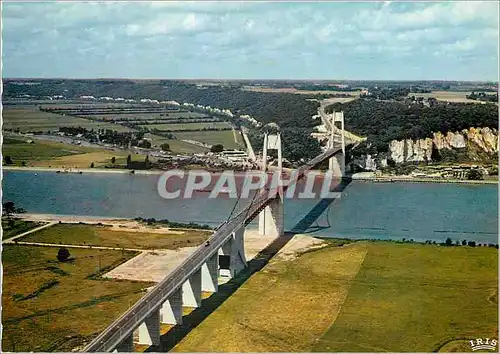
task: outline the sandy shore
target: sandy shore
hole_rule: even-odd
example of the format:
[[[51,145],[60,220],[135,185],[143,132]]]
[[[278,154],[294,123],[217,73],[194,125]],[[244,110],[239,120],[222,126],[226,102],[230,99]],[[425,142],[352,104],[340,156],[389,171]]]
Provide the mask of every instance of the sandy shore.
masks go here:
[[[129,232],[165,233],[166,234],[182,233],[185,229],[164,227],[160,225],[149,226],[129,218],[104,217],[100,216],[65,215],[47,214],[35,214],[27,213],[25,214],[18,214],[15,216],[26,220],[42,222],[51,222],[74,223],[97,224],[103,224],[111,228],[122,231]],[[194,230],[211,231],[204,229],[190,229],[188,230]]]
[[[151,252],[144,252],[105,274],[104,277],[119,279],[160,282],[196,250],[197,247],[187,247],[174,250],[166,250]],[[312,249],[324,247],[327,243],[320,239],[304,235],[296,235],[275,255],[275,259],[290,260],[294,259],[298,253]],[[244,240],[245,256],[247,261],[252,260],[260,252],[275,240],[275,238],[263,236],[255,229],[246,229],[244,236]],[[225,282],[221,278],[219,282]]]

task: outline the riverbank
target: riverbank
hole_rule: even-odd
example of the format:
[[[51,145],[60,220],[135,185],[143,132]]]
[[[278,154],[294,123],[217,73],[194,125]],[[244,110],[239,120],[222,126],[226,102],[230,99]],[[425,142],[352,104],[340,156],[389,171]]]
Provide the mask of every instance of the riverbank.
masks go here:
[[[392,182],[434,183],[446,183],[469,184],[499,184],[498,180],[472,180],[450,179],[440,178],[442,179],[431,178],[404,176],[377,176],[373,173],[358,173],[346,178],[349,178],[356,181],[363,181],[383,183]],[[73,174],[94,173],[123,174],[154,175],[160,175],[167,171],[161,170],[136,170],[122,169],[82,168],[75,168],[65,169],[59,168],[37,167],[2,166],[2,168],[7,171],[19,171],[42,172],[67,173]]]
[[[470,180],[452,179],[442,178],[438,179],[429,177],[429,178],[422,177],[402,176],[377,176],[373,173],[358,173],[351,176],[352,180],[358,181],[373,182],[383,183],[400,182],[423,183],[444,183],[455,184],[453,183],[462,184],[497,184],[499,183],[497,179],[493,180]]]
[[[150,175],[160,175],[166,171],[160,170],[135,170],[112,168],[114,169],[88,168],[60,168],[38,167],[30,167],[8,166],[2,166],[3,170],[10,171],[19,171],[42,172],[67,173],[75,174],[92,173],[131,174]]]

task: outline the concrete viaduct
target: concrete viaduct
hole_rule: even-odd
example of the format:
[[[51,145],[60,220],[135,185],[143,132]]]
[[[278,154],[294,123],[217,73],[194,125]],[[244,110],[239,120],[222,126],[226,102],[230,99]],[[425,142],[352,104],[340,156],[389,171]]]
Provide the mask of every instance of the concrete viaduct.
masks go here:
[[[283,192],[303,177],[318,164],[329,159],[329,168],[335,171],[335,175],[343,176],[345,169],[345,141],[342,121],[339,138],[332,129],[330,140],[325,151],[297,169],[297,179],[281,190],[261,191],[249,205],[216,230],[206,244],[202,245],[180,265],[103,331],[84,348],[83,352],[134,352],[134,330],[139,329],[139,344],[160,345],[160,324],[182,324],[183,307],[197,308],[201,306],[201,292],[217,292],[219,274],[223,271],[227,272],[226,276],[231,278],[247,266],[244,251],[244,229],[255,217],[259,216],[259,232],[264,236],[280,237],[284,234]],[[267,154],[270,149],[278,149],[278,169],[281,169],[281,138],[279,132],[276,136],[265,134],[262,164],[263,171],[267,170]],[[221,256],[229,256],[229,269],[219,269],[219,258]]]

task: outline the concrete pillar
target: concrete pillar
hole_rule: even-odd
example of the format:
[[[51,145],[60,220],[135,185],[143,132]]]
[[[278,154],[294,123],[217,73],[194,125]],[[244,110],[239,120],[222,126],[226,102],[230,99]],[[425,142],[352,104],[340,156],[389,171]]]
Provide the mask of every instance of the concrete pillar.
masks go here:
[[[189,279],[183,284],[182,289],[182,300],[183,306],[196,308],[201,306],[201,269],[199,269],[194,273],[193,273]]]
[[[182,292],[182,288],[180,288],[174,292],[161,307],[160,314],[161,318],[160,319],[161,323],[166,324],[182,324],[183,313],[183,309],[182,307],[183,303]]]
[[[133,337],[133,333],[132,333],[124,339],[115,349],[114,352],[133,352],[135,351]]]
[[[244,269],[247,265],[244,249],[244,232],[245,228],[242,227],[232,233],[232,237],[225,243],[219,251],[219,254],[225,256],[229,256],[229,269],[220,269],[221,276],[232,278],[236,276],[240,271]]]
[[[267,159],[268,141],[268,136],[267,131],[264,136],[263,152],[262,161],[262,170],[265,171],[266,171],[267,167]]]
[[[274,237],[278,237],[284,235],[284,208],[283,201],[278,194],[271,202],[259,215],[259,234],[266,236]]]
[[[219,256],[217,252],[216,254],[212,255],[202,267],[201,270],[201,275],[202,291],[209,292],[217,292],[218,288],[219,266]]]
[[[281,135],[279,132],[277,135],[277,144],[278,162],[278,168],[280,176],[282,175],[282,156],[281,139]]]
[[[259,213],[259,233],[262,235],[275,237],[283,235],[284,229],[283,220],[284,222],[283,209],[283,199],[278,194],[274,200]],[[267,149],[275,149],[278,153],[278,172],[279,176],[282,176],[282,154],[281,133],[268,137],[266,132],[264,143],[264,148],[265,154],[267,157]],[[263,171],[266,171],[267,165],[263,167]]]
[[[341,143],[342,151],[336,154],[329,159],[329,170],[334,172],[334,176],[341,177],[345,176],[345,144],[344,123],[344,119],[343,112],[333,112],[331,116],[331,133],[328,145],[331,149],[334,145],[334,133],[337,128],[335,124],[336,120],[341,122],[341,127],[340,131],[341,135]]]
[[[147,345],[160,345],[160,309],[154,311],[151,315],[148,316],[145,320],[139,327],[139,339],[137,343]]]

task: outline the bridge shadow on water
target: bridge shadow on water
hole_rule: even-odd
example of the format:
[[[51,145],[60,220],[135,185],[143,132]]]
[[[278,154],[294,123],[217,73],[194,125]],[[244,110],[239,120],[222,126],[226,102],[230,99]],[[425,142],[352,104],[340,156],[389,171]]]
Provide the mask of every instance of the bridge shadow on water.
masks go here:
[[[330,228],[330,225],[326,226],[312,226],[315,221],[328,209],[330,208],[334,201],[339,198],[323,198],[290,230],[294,234],[306,234],[315,232],[321,230]],[[347,187],[351,183],[351,179],[344,178],[333,188],[329,191],[337,193],[342,193]],[[327,221],[328,219],[328,213],[327,216]]]
[[[219,285],[217,292],[202,300],[201,306],[195,309],[190,314],[183,316],[183,324],[174,326],[166,333],[161,336],[161,342],[159,346],[151,346],[144,352],[167,352],[174,348],[191,330],[195,328],[213,312],[239,288],[243,284],[254,274],[264,268],[275,255],[297,234],[305,234],[329,227],[311,227],[314,222],[337,198],[324,198],[319,201],[315,207],[308,213],[294,226],[290,232],[286,232],[283,236],[276,239],[265,248],[258,253],[254,258],[247,263],[247,267],[243,270],[234,278],[230,279],[227,283]],[[342,192],[350,183],[351,179],[344,179],[330,191],[334,192]]]

